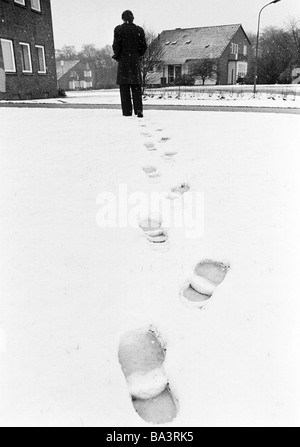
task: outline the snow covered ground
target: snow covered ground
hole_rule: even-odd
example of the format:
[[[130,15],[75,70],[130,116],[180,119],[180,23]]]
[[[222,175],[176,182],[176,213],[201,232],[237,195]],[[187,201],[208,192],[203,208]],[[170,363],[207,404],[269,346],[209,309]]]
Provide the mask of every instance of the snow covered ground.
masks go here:
[[[167,356],[164,367],[173,393],[179,402],[179,415],[170,426],[300,426],[300,336],[299,267],[300,255],[299,154],[300,128],[298,115],[147,111],[145,119],[123,118],[118,110],[76,110],[0,109],[1,137],[0,162],[0,225],[0,292],[1,296],[0,337],[0,372],[1,379],[0,422],[2,426],[149,426],[134,412],[125,379],[118,361],[119,340],[126,331],[153,326],[166,344]],[[112,192],[117,198],[120,184],[127,185],[128,193],[166,192],[182,182],[189,183],[192,193],[204,193],[204,235],[198,239],[186,238],[184,229],[170,229],[168,245],[153,247],[139,228],[100,228],[97,223],[99,193]],[[206,258],[231,265],[230,272],[218,288],[205,311],[186,307],[179,298],[179,291],[195,265]],[[145,165],[158,167],[160,177],[150,179],[142,169]],[[166,151],[176,152],[173,161],[163,156]],[[174,207],[179,206],[180,200],[174,201]]]

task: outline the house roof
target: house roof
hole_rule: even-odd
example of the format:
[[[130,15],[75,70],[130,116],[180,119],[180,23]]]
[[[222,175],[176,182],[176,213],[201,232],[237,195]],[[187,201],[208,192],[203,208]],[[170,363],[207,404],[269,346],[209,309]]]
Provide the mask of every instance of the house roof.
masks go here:
[[[229,25],[193,28],[184,29],[178,28],[174,30],[167,30],[162,32],[159,36],[160,41],[163,47],[163,60],[167,63],[183,63],[189,60],[212,58],[216,59],[220,57],[239,29],[243,26],[239,24],[235,24],[233,25]]]
[[[60,79],[71,70],[80,62],[79,60],[75,60],[75,61],[57,61],[56,64],[57,76],[58,80]],[[63,62],[63,64],[61,63]]]

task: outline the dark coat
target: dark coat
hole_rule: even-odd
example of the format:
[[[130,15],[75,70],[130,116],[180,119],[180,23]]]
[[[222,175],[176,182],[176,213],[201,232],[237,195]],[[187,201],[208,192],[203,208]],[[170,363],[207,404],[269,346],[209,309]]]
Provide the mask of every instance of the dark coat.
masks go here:
[[[124,23],[124,24],[117,26],[114,31],[114,41],[113,45],[114,57],[119,63],[118,67],[117,84],[121,85],[124,84],[130,84],[141,85],[142,83],[141,65],[140,58],[145,54],[147,47],[144,30],[140,27],[132,23]]]

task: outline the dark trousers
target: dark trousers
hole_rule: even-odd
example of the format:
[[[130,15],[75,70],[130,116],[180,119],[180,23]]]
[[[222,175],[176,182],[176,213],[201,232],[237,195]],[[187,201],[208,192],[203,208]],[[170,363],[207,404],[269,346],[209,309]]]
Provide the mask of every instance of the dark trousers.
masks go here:
[[[135,116],[143,112],[142,93],[142,89],[141,85],[125,84],[120,84],[120,90],[122,109],[124,116],[131,116],[134,107]]]

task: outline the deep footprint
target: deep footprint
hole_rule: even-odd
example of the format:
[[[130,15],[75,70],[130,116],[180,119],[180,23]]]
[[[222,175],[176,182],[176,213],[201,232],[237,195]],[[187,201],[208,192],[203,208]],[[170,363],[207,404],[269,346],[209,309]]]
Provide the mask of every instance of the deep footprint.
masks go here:
[[[171,422],[176,418],[177,414],[176,404],[175,403],[170,390],[166,389],[162,394],[155,398],[147,400],[147,401],[139,399],[133,399],[133,405],[138,414],[143,418],[146,422],[156,424],[163,424]]]
[[[187,303],[196,307],[202,307],[204,303],[211,299],[216,289],[224,280],[230,268],[222,263],[208,260],[209,261],[204,261],[198,264],[194,270],[194,274],[188,283],[183,288],[181,292],[181,296]]]
[[[140,222],[139,226],[143,230],[145,234],[147,239],[152,243],[157,244],[162,244],[168,241],[168,236],[165,231],[165,230],[161,228],[161,222],[158,222],[160,221],[149,218]]]
[[[133,405],[136,411],[145,422],[156,424],[165,424],[172,421],[177,415],[177,407],[175,401],[169,388],[168,381],[164,371],[163,364],[165,360],[166,352],[156,336],[151,330],[139,330],[127,333],[121,339],[119,349],[119,361],[127,382]]]

